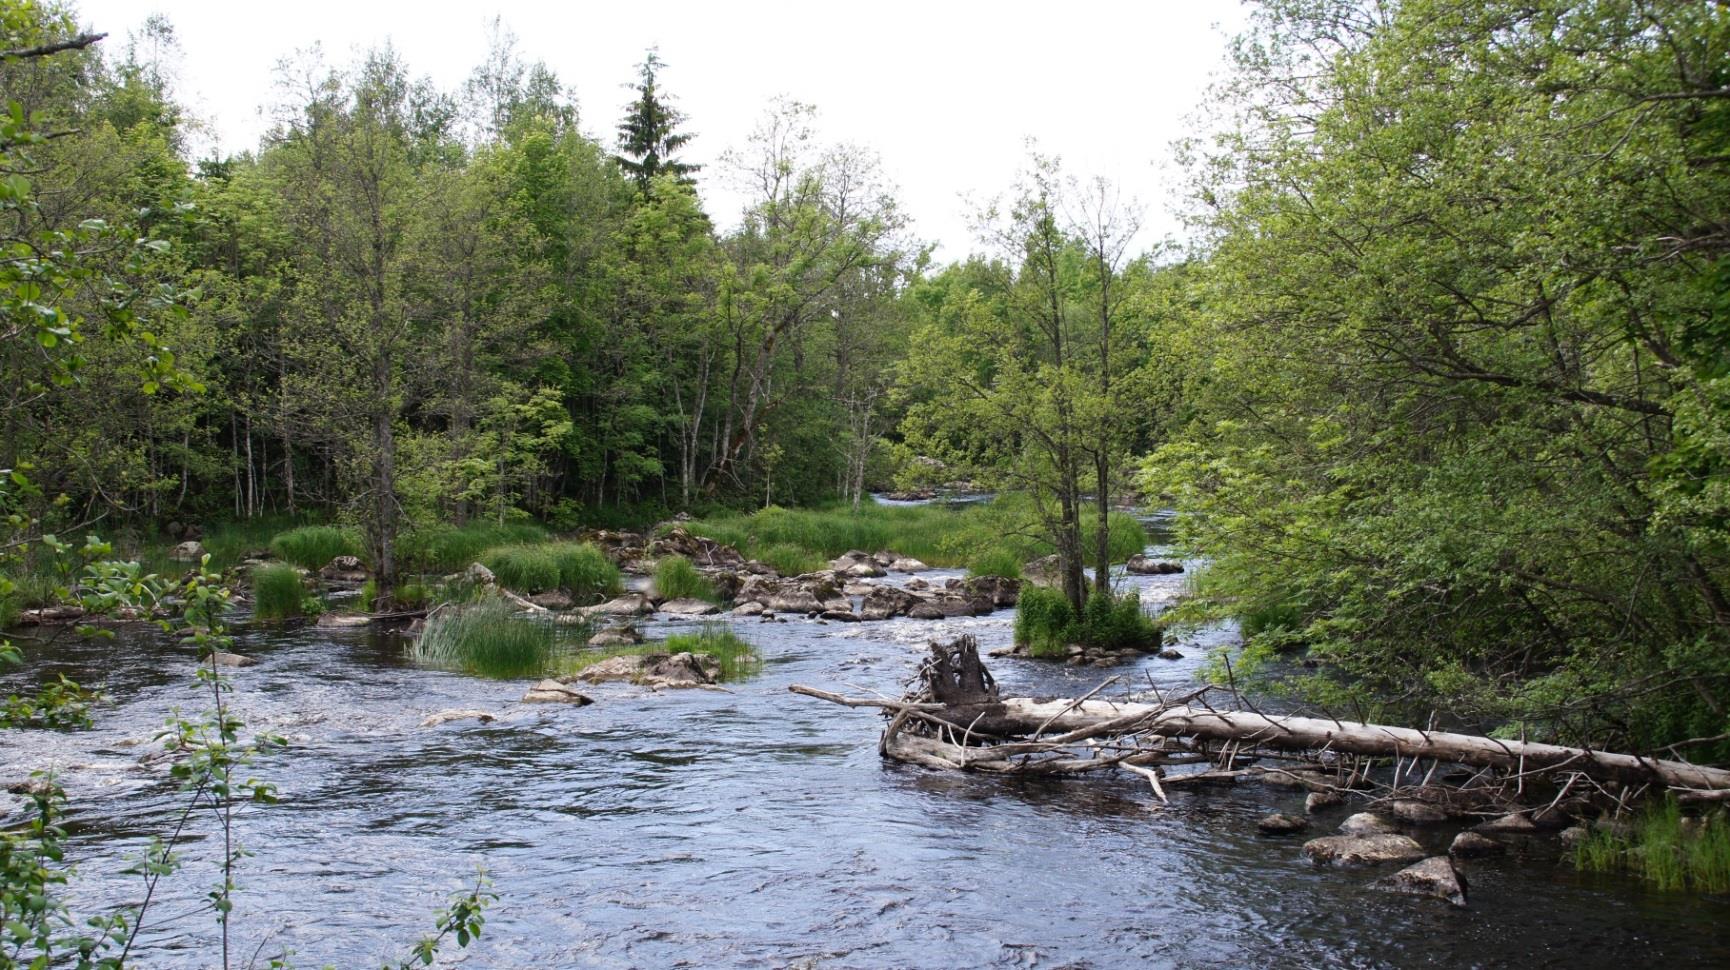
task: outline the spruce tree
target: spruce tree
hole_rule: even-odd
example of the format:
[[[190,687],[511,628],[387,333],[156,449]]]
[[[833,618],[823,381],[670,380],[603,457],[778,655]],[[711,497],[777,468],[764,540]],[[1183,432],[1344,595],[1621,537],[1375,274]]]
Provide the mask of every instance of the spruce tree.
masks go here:
[[[638,82],[630,87],[638,94],[618,127],[620,154],[614,157],[645,193],[654,176],[664,173],[671,174],[687,183],[700,166],[679,161],[673,155],[694,137],[677,130],[684,119],[657,86],[657,71],[666,66],[652,49],[639,67]]]

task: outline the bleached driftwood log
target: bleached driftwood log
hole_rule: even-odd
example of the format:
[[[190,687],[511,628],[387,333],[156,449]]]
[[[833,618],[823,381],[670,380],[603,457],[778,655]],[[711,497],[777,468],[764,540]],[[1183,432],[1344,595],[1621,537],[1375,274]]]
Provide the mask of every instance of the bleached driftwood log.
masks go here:
[[[1570,774],[1626,786],[1655,784],[1696,799],[1723,799],[1730,790],[1730,770],[1624,753],[1331,719],[1218,710],[1185,702],[1157,703],[1115,701],[1092,697],[1051,700],[999,696],[970,636],[947,646],[933,645],[933,658],[922,671],[922,686],[904,700],[846,696],[797,684],[792,692],[852,707],[880,708],[892,715],[879,746],[886,757],[927,766],[1011,774],[1074,774],[1105,769],[1127,769],[1148,778],[1158,792],[1161,778],[1150,766],[1213,761],[1215,756],[1200,753],[1211,743],[1232,745],[1232,751],[1323,753],[1424,760],[1497,770],[1518,777]],[[1206,774],[1214,778],[1261,769],[1234,769]],[[1167,784],[1182,783],[1184,776],[1162,778]]]

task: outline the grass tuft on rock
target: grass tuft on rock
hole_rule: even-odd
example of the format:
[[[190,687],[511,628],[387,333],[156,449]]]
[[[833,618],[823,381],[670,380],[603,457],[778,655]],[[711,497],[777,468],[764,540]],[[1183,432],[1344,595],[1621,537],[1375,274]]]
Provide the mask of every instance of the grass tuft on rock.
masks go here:
[[[680,653],[705,654],[714,658],[719,666],[719,679],[725,682],[741,680],[759,672],[762,661],[752,646],[724,624],[705,624],[694,632],[677,634],[662,640],[631,646],[578,651],[559,661],[560,674],[575,675],[591,666],[614,657]]]
[[[551,664],[559,632],[550,624],[526,617],[493,597],[470,604],[443,609],[429,617],[424,630],[413,646],[413,657],[422,662],[491,678],[507,679],[541,676]]]
[[[532,544],[547,541],[546,530],[537,525],[526,523],[499,524],[493,523],[472,523],[464,526],[441,524],[424,526],[413,530],[403,537],[399,547],[400,559],[410,571],[427,572],[451,572],[460,570],[474,562],[487,550],[499,546]]]
[[[578,602],[595,601],[617,594],[621,588],[621,576],[619,570],[598,547],[588,543],[557,543],[547,547],[557,565],[560,585]]]
[[[656,562],[654,577],[654,586],[658,595],[665,599],[696,599],[714,601],[718,599],[716,588],[687,558],[680,556],[670,556]]]
[[[1671,797],[1646,809],[1624,830],[1593,831],[1572,850],[1575,866],[1586,871],[1628,871],[1663,890],[1686,890],[1714,894],[1730,893],[1730,820],[1722,810],[1697,818],[1684,817],[1676,800]]]
[[[1014,628],[1015,643],[1026,647],[1033,656],[1051,658],[1063,656],[1068,645],[1078,644],[1088,648],[1109,650],[1148,649],[1158,646],[1161,637],[1158,625],[1142,611],[1138,596],[1133,590],[1115,596],[1094,590],[1078,617],[1061,590],[1049,587],[1029,586],[1021,591]]]
[[[283,620],[302,616],[305,609],[306,591],[300,573],[294,566],[283,564],[261,566],[251,572],[250,581],[254,602],[254,616],[261,620]]]
[[[316,526],[304,526],[277,534],[270,542],[271,552],[285,561],[310,570],[318,570],[335,558],[342,555],[360,556],[361,543],[357,533],[336,526]]]

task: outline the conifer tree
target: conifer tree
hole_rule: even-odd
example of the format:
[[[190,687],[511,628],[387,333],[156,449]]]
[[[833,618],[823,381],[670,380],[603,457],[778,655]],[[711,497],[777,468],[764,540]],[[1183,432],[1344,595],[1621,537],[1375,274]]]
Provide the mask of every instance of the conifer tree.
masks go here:
[[[674,155],[692,139],[692,134],[679,131],[678,127],[686,118],[671,105],[671,100],[657,87],[657,72],[666,66],[651,49],[639,67],[639,80],[631,87],[638,94],[618,128],[620,153],[616,158],[627,174],[635,180],[640,190],[646,193],[653,179],[660,174],[669,174],[688,184],[692,175],[702,167],[680,161]]]

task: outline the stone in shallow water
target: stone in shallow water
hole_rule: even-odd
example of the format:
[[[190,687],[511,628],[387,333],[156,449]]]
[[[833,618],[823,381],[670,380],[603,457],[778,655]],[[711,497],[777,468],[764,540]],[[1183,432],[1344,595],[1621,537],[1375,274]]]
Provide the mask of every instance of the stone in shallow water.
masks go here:
[[[600,631],[591,637],[587,642],[590,647],[610,647],[635,645],[644,642],[644,638],[641,632],[632,627],[626,626],[619,626]]]
[[[719,607],[712,603],[694,598],[682,598],[666,602],[661,605],[660,610],[668,614],[690,616],[713,615],[720,612]]]
[[[1351,815],[1343,821],[1339,828],[1339,832],[1344,835],[1366,835],[1395,833],[1398,826],[1384,817],[1373,813],[1363,812]]]
[[[1425,852],[1419,844],[1408,836],[1392,834],[1327,836],[1309,841],[1303,847],[1305,853],[1315,864],[1349,868],[1399,862],[1411,862],[1425,857]]]
[[[522,703],[563,703],[583,706],[592,703],[592,699],[580,693],[570,686],[557,680],[544,679],[531,686],[522,699]]]
[[[1501,843],[1475,832],[1467,831],[1458,834],[1450,844],[1449,855],[1460,858],[1478,858],[1506,853],[1506,846]]]
[[[615,616],[640,616],[653,612],[653,607],[647,598],[639,594],[628,594],[590,608],[586,611],[588,615]]]
[[[1307,829],[1309,824],[1307,820],[1301,817],[1280,813],[1276,813],[1265,816],[1257,822],[1258,830],[1264,834],[1276,835],[1296,833]]]
[[[421,721],[421,727],[435,727],[449,722],[472,719],[484,724],[496,719],[495,715],[483,710],[469,709],[450,709],[432,713]]]
[[[216,666],[235,667],[253,666],[259,662],[251,657],[239,654],[217,651],[210,656],[212,661]]]
[[[1305,806],[1305,812],[1314,813],[1321,810],[1337,806],[1343,803],[1343,797],[1333,792],[1312,792],[1306,797]]]
[[[1531,834],[1537,831],[1536,825],[1524,815],[1515,813],[1503,816],[1480,824],[1474,827],[1473,831],[1510,834]]]
[[[1376,882],[1374,887],[1394,893],[1431,897],[1446,900],[1453,906],[1462,907],[1467,905],[1465,878],[1456,870],[1448,857],[1434,855]]]
[[[1444,821],[1447,817],[1445,812],[1435,806],[1423,801],[1406,799],[1393,802],[1390,809],[1396,818],[1409,822],[1423,824],[1430,824]]]
[[[759,616],[765,612],[765,608],[764,604],[754,601],[741,603],[732,610],[733,615],[742,617]]]

